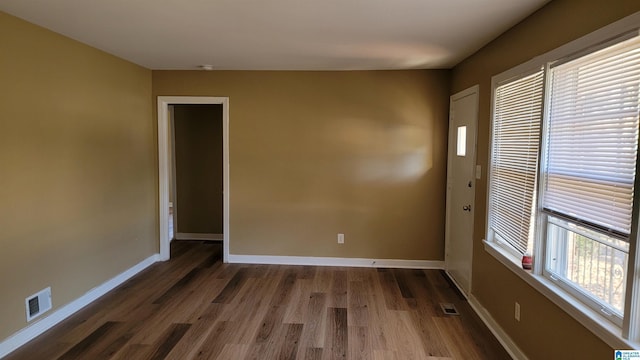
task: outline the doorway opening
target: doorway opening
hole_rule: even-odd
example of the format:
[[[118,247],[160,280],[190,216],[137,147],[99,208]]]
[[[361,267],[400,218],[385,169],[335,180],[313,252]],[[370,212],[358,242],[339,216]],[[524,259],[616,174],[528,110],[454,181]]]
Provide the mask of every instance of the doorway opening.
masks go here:
[[[180,237],[180,223],[172,223],[172,216],[179,215],[177,204],[178,197],[172,198],[172,188],[176,185],[177,181],[172,181],[173,171],[172,172],[174,158],[172,154],[173,143],[172,112],[175,113],[175,107],[183,105],[216,105],[221,106],[222,138],[222,221],[223,262],[227,262],[229,253],[229,147],[228,130],[229,114],[227,97],[193,97],[171,96],[158,96],[158,148],[159,170],[159,210],[160,256],[161,260],[168,260],[170,256],[170,243],[174,235],[170,233],[175,231],[176,237]],[[215,233],[205,232],[202,239],[215,235],[218,240],[220,235]],[[193,238],[196,233],[186,233],[186,237]],[[220,121],[220,117],[212,116],[211,121]]]

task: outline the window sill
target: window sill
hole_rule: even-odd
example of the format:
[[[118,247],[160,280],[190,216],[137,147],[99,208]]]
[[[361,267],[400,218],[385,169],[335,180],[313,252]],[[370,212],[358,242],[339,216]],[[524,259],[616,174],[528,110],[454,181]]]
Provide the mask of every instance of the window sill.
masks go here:
[[[593,310],[569,295],[551,281],[540,275],[533,274],[521,268],[520,262],[504,249],[489,241],[483,240],[485,251],[491,255],[504,265],[515,274],[567,313],[614,349],[640,349],[640,343],[636,343],[623,338],[622,336],[621,329]]]

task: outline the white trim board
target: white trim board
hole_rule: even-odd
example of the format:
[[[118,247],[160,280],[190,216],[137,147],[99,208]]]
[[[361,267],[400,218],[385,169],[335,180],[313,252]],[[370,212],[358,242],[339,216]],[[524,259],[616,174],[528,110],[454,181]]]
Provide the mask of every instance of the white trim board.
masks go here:
[[[80,297],[65,305],[57,309],[48,315],[18,331],[12,335],[0,342],[0,358],[4,357],[72,315],[131,278],[139,273],[160,259],[159,254],[154,254],[132,267],[100,285],[92,289]]]
[[[242,255],[230,254],[228,258],[229,263],[259,264],[282,265],[303,265],[326,266],[362,267],[383,268],[399,268],[422,269],[444,269],[444,261],[422,260],[377,259],[357,258],[321,257],[285,256],[255,255]]]
[[[490,314],[478,301],[472,293],[469,297],[468,302],[472,308],[497,339],[512,358],[518,360],[528,360],[527,356],[522,351],[493,318]]]
[[[220,241],[225,239],[223,234],[201,233],[176,233],[175,235],[175,239],[178,240],[216,240]]]

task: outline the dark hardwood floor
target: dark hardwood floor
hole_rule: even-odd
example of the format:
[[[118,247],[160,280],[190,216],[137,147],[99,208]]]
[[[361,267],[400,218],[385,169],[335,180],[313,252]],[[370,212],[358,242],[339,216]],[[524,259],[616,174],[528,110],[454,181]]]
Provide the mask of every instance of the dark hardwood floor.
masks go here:
[[[156,264],[10,355],[5,359],[332,359],[510,359],[508,355],[440,270],[419,270],[228,264],[221,263],[221,245],[217,243],[173,241],[171,261]],[[460,316],[444,315],[439,305],[443,302],[456,304]]]

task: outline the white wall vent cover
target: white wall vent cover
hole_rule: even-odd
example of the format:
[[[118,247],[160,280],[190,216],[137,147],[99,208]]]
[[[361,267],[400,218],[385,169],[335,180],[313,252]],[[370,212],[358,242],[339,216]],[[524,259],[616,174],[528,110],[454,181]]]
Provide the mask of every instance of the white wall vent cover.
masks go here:
[[[52,288],[48,287],[31,296],[26,298],[25,302],[26,306],[26,311],[27,321],[30,321],[49,310],[52,308],[51,293],[51,289]]]

